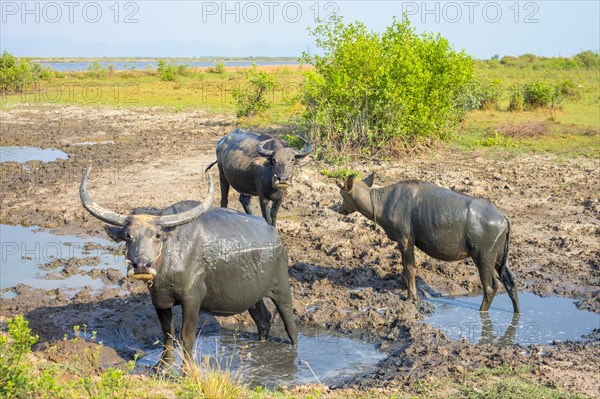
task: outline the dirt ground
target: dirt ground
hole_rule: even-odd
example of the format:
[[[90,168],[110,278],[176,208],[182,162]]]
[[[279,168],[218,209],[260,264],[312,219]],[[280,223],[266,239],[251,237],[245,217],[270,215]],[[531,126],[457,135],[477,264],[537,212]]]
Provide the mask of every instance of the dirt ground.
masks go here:
[[[344,217],[335,211],[341,199],[334,181],[318,173],[325,165],[308,158],[297,171],[279,215],[278,230],[290,253],[290,278],[298,323],[352,335],[371,342],[390,356],[372,373],[348,381],[346,389],[403,389],[411,392],[415,380],[425,381],[444,376],[459,378],[467,371],[486,366],[529,366],[536,379],[594,397],[600,396],[600,343],[598,331],[586,342],[568,342],[546,347],[472,345],[464,341],[452,341],[433,328],[419,322],[433,307],[423,299],[416,305],[405,301],[406,293],[402,284],[399,252],[382,231],[358,213]],[[183,199],[203,199],[207,188],[202,169],[215,159],[214,148],[218,139],[232,130],[236,123],[231,117],[210,115],[200,111],[171,112],[159,108],[135,109],[35,106],[18,105],[1,111],[1,145],[25,145],[61,149],[69,154],[69,159],[48,163],[1,163],[1,223],[44,226],[59,234],[105,237],[102,223],[89,215],[80,205],[78,188],[83,169],[89,164],[95,165],[88,188],[96,202],[124,214],[139,206],[164,207]],[[402,179],[427,180],[470,195],[489,198],[510,217],[512,225],[510,263],[520,290],[542,295],[559,295],[579,300],[578,306],[600,314],[600,166],[597,160],[581,159],[557,160],[549,155],[515,155],[453,152],[441,149],[387,162],[363,161],[349,166],[365,174],[376,171],[376,185],[383,186]],[[108,351],[104,365],[131,359],[140,347],[152,345],[161,332],[143,282],[132,283],[120,278],[121,289],[83,290],[71,298],[57,291],[34,290],[22,285],[15,288],[16,298],[0,300],[0,322],[11,315],[24,314],[43,342],[36,347],[38,356],[58,357],[54,343],[72,330],[72,325],[85,324],[97,331]],[[481,289],[478,275],[472,261],[444,263],[418,253],[417,285],[421,296],[477,294]],[[243,315],[217,321],[221,323],[237,323],[253,331],[250,317]],[[80,142],[113,140],[115,144],[75,145]],[[242,210],[232,189],[229,206]],[[212,317],[204,317],[205,327],[216,322]],[[259,212],[256,198],[252,206]]]

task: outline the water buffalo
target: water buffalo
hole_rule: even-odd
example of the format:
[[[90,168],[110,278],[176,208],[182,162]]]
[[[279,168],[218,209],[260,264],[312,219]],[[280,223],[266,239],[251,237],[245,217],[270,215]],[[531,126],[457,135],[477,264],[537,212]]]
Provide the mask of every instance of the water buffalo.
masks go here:
[[[86,170],[81,183],[80,195],[83,206],[95,217],[111,225],[104,228],[112,240],[126,242],[126,260],[129,276],[150,279],[149,290],[164,336],[164,347],[159,364],[169,365],[174,361],[173,350],[174,325],[172,315],[172,306],[181,305],[183,317],[181,333],[183,348],[188,357],[191,352],[201,309],[220,316],[237,314],[248,310],[256,324],[261,339],[266,339],[270,325],[270,314],[262,300],[266,297],[271,298],[280,314],[289,337],[293,345],[297,345],[297,332],[294,321],[290,288],[288,278],[288,252],[281,242],[275,228],[268,225],[260,218],[229,209],[210,208],[214,198],[213,180],[208,173],[209,189],[205,202],[185,201],[170,206],[159,215],[136,214],[124,215],[103,208],[91,199],[86,187],[91,167]]]
[[[250,206],[251,196],[258,196],[263,217],[271,226],[276,226],[277,213],[283,199],[285,191],[290,185],[296,160],[300,159],[308,155],[312,149],[311,144],[302,139],[305,144],[303,150],[297,150],[288,147],[284,141],[268,136],[236,129],[218,142],[216,150],[217,161],[208,166],[207,171],[217,162],[219,171],[221,194],[221,207],[227,207],[229,189],[230,185],[240,193],[239,199],[246,213],[252,214]],[[269,210],[269,201],[272,201],[272,206]]]
[[[478,269],[483,288],[484,296],[480,311],[488,311],[498,287],[497,272],[512,301],[514,312],[520,313],[516,286],[513,275],[507,264],[510,228],[509,219],[488,201],[467,196],[426,182],[416,181],[404,181],[382,188],[372,188],[374,173],[363,180],[356,181],[354,175],[347,178],[342,185],[338,182],[343,201],[337,212],[347,215],[357,211],[382,227],[390,239],[397,242],[402,256],[403,278],[408,290],[408,300],[416,300],[414,245],[437,260],[454,261],[471,257]]]

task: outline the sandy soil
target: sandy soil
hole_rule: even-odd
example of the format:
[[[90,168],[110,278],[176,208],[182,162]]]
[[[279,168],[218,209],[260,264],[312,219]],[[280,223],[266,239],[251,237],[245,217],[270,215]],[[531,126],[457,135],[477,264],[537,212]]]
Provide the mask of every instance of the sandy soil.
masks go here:
[[[431,327],[417,322],[431,311],[431,305],[422,299],[417,306],[405,301],[406,293],[402,285],[399,252],[382,230],[359,214],[343,216],[334,211],[341,200],[334,182],[318,173],[324,165],[308,159],[297,173],[279,214],[278,229],[290,252],[290,277],[298,323],[354,335],[375,344],[390,356],[374,372],[346,383],[345,389],[381,388],[413,390],[413,382],[447,376],[458,378],[466,371],[485,366],[529,366],[536,379],[592,396],[600,396],[600,383],[596,375],[600,365],[599,333],[587,343],[564,343],[549,347],[472,345],[462,341],[452,341]],[[1,112],[1,145],[27,145],[61,149],[70,155],[69,160],[46,163],[1,163],[1,223],[45,226],[57,233],[104,237],[102,223],[88,215],[79,203],[78,188],[83,169],[92,162],[95,168],[89,185],[95,201],[124,214],[139,206],[165,207],[182,199],[202,199],[207,188],[202,169],[215,159],[214,147],[218,139],[232,130],[236,122],[229,117],[209,115],[201,111],[169,112],[159,108],[129,110],[100,108],[33,106],[21,105]],[[405,178],[427,180],[471,195],[489,198],[510,217],[513,229],[509,261],[520,290],[543,295],[559,295],[577,299],[580,307],[600,314],[600,164],[590,159],[555,160],[552,156],[464,153],[436,150],[431,153],[384,162],[358,162],[350,166],[365,174],[376,171],[376,185],[386,185]],[[74,297],[17,286],[14,299],[0,299],[0,320],[15,314],[25,314],[35,332],[41,336],[43,344],[38,345],[39,356],[58,357],[56,349],[48,350],[77,324],[87,324],[105,338],[107,364],[132,358],[140,346],[150,346],[161,332],[144,285],[120,279],[121,289],[83,290]],[[433,260],[419,252],[417,285],[421,296],[475,294],[481,290],[477,271],[471,261],[449,263]],[[243,315],[217,322],[241,324],[252,331],[250,317]],[[116,143],[78,147],[77,142],[111,140]],[[232,189],[229,206],[242,210]],[[205,316],[204,323],[217,323],[212,317]]]

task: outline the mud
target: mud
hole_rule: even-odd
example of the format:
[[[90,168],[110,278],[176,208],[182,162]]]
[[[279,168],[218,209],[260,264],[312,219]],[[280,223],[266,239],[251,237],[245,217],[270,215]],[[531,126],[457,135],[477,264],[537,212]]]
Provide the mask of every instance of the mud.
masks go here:
[[[290,254],[290,276],[297,319],[303,325],[347,334],[374,344],[389,356],[373,372],[350,380],[344,389],[398,389],[414,392],[416,382],[447,376],[458,379],[474,368],[497,366],[528,366],[535,379],[594,397],[600,395],[597,371],[600,367],[600,336],[597,331],[584,342],[566,342],[550,346],[516,346],[474,345],[465,340],[454,342],[437,329],[419,322],[433,311],[430,302],[408,303],[401,279],[400,253],[379,227],[359,214],[343,216],[334,212],[341,199],[334,181],[319,174],[322,168],[336,169],[309,159],[297,173],[279,213],[278,228]],[[0,223],[50,227],[54,233],[104,237],[103,224],[86,213],[79,203],[78,186],[84,168],[93,163],[95,167],[88,188],[97,202],[123,214],[142,206],[160,208],[184,199],[201,199],[206,191],[203,168],[215,159],[214,148],[218,139],[235,128],[235,121],[229,116],[213,116],[197,110],[172,112],[159,108],[134,109],[34,106],[21,105],[0,111],[2,122],[1,145],[57,148],[69,154],[69,160],[2,164]],[[371,160],[348,165],[364,174],[376,171],[376,185],[386,185],[402,179],[424,179],[470,195],[489,198],[511,218],[510,264],[521,290],[544,296],[555,295],[576,299],[579,307],[600,314],[600,166],[597,160],[580,159],[559,160],[550,155],[471,152],[467,154],[438,149],[423,154],[386,161]],[[102,338],[110,362],[129,359],[144,348],[155,348],[160,330],[144,284],[123,279],[118,270],[94,272],[106,275],[106,282],[121,286],[98,291],[83,289],[73,297],[56,290],[34,290],[22,285],[15,288],[16,298],[0,299],[0,319],[24,313],[43,342],[37,346],[38,354],[57,361],[69,351],[55,349],[74,326],[86,324]],[[478,273],[471,261],[445,263],[417,253],[417,286],[420,296],[477,294],[481,291]],[[249,315],[225,318],[203,317],[204,328],[214,323],[254,332]],[[229,206],[243,210],[232,189]],[[69,260],[74,273],[82,262]],[[75,145],[87,141],[99,143],[92,146]],[[255,198],[252,207],[260,212]]]

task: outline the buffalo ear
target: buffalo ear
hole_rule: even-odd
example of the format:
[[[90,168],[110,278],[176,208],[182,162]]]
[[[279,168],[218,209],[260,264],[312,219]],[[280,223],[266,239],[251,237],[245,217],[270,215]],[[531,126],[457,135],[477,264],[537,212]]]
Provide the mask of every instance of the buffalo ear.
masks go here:
[[[345,186],[345,188],[348,192],[352,190],[355,177],[357,176],[353,174],[346,179],[344,184]]]
[[[109,237],[114,241],[117,242],[125,241],[125,229],[122,227],[117,226],[105,225],[104,228]]]
[[[374,182],[375,172],[372,172],[371,174],[364,179],[363,178],[363,182],[369,187],[373,187],[372,186]]]

